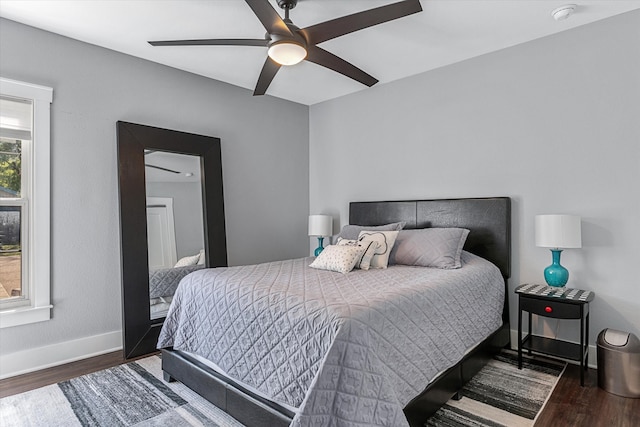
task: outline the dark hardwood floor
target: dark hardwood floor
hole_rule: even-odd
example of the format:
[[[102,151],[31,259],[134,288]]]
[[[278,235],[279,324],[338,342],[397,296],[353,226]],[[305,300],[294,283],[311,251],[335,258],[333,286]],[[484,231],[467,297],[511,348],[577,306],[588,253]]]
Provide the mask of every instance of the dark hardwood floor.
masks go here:
[[[580,387],[580,371],[579,366],[569,365],[562,376],[551,397],[536,422],[535,427],[558,426],[579,426],[598,427],[602,426],[623,427],[633,427],[640,426],[640,398],[623,398],[607,392],[597,386],[597,373],[596,369],[590,369],[585,379],[585,387]]]
[[[570,364],[559,382],[544,410],[536,422],[535,427],[558,426],[582,426],[597,427],[601,426],[628,427],[640,426],[640,399],[623,398],[609,393],[597,387],[597,372],[591,368],[585,380],[585,386],[581,388],[579,377],[579,367]],[[0,381],[0,397],[4,397],[52,384],[85,374],[118,365],[124,362],[122,352],[113,352],[60,366],[3,380]]]

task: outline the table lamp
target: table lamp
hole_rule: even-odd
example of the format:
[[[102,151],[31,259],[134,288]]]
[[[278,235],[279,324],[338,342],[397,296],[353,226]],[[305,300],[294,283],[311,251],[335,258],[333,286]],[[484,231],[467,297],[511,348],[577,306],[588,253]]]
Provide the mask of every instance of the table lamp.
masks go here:
[[[318,238],[318,248],[315,249],[314,255],[317,256],[323,251],[323,240],[325,236],[331,236],[333,233],[333,217],[326,215],[310,215],[308,225],[308,236],[314,236]]]
[[[568,215],[536,215],[535,220],[535,244],[539,247],[547,247],[551,249],[552,255],[552,264],[547,267],[544,271],[545,280],[549,286],[562,287],[567,283],[569,275],[568,270],[560,264],[560,257],[562,249],[571,248],[581,248],[581,220],[580,216]]]

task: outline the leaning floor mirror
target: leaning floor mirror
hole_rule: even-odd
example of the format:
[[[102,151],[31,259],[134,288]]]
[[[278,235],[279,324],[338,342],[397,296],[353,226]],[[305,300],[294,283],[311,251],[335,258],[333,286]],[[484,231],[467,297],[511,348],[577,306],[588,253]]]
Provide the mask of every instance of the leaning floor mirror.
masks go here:
[[[123,312],[123,349],[126,360],[156,351],[157,339],[175,291],[181,279],[190,273],[202,268],[226,266],[227,262],[220,139],[212,137],[119,121],[117,125],[120,207],[121,253]]]

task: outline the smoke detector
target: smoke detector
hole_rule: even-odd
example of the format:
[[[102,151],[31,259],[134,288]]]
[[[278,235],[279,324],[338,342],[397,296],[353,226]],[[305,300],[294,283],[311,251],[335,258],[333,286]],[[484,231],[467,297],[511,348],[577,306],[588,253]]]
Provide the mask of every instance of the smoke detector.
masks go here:
[[[568,18],[576,11],[577,5],[573,4],[568,4],[557,8],[552,11],[551,14],[556,21],[566,20]]]

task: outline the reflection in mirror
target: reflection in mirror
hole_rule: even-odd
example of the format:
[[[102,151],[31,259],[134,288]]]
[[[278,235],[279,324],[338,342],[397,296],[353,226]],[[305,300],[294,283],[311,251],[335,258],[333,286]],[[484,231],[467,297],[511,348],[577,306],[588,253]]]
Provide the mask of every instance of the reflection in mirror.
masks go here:
[[[184,276],[205,266],[204,235],[200,162],[199,156],[187,155],[154,150],[145,150],[145,173],[147,208],[147,228],[149,272],[150,320],[165,317],[178,284]]]

